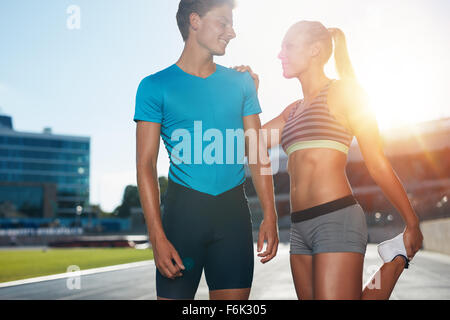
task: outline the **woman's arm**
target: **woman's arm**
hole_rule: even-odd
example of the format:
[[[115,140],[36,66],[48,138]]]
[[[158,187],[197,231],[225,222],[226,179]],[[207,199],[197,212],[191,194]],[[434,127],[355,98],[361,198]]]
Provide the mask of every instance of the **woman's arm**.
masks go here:
[[[282,131],[287,120],[290,112],[300,100],[297,100],[284,109],[280,115],[263,125],[262,128],[266,130],[267,134],[263,135],[266,141],[266,148],[270,149],[280,144]],[[253,71],[250,66],[242,65],[233,67],[233,69],[239,72],[249,72],[251,76],[254,81],[257,92],[259,87],[259,76],[255,73]]]
[[[281,114],[273,119],[262,126],[262,129],[266,130],[267,134],[267,149],[269,149],[278,146],[281,142],[281,137],[282,131],[288,118],[289,114],[293,108],[297,105],[298,101],[295,101],[283,110]]]
[[[406,225],[404,239],[408,257],[411,259],[422,246],[423,237],[419,227],[419,219],[414,210],[409,200],[402,184],[384,153],[383,146],[376,119],[372,111],[370,110],[367,95],[361,87],[353,82],[349,82],[338,81],[336,91],[341,93],[339,101],[342,103],[340,107],[344,109],[350,127],[357,139],[359,147],[370,175],[381,189],[390,202],[391,202],[401,215]]]

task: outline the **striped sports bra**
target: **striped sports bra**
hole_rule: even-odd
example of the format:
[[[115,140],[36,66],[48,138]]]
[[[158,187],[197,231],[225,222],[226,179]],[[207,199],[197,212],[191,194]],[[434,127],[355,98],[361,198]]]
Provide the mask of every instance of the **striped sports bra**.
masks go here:
[[[312,101],[309,107],[302,111],[298,115],[294,115],[302,100],[291,111],[283,129],[281,137],[281,144],[283,149],[288,156],[295,151],[303,149],[314,148],[329,148],[337,150],[347,154],[354,135],[349,130],[339,123],[335,117],[331,114],[327,104],[327,94],[330,86],[334,79],[332,79],[319,93]]]

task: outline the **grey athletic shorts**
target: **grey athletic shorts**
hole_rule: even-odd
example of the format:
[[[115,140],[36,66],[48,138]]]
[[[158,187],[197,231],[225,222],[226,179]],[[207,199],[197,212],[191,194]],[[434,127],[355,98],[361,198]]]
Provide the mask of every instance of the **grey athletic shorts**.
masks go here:
[[[358,252],[365,255],[368,238],[367,226],[364,212],[362,208],[353,196],[353,194],[348,196],[310,208],[303,210],[291,213],[290,248],[290,254],[300,254],[313,255],[318,253],[331,252]]]

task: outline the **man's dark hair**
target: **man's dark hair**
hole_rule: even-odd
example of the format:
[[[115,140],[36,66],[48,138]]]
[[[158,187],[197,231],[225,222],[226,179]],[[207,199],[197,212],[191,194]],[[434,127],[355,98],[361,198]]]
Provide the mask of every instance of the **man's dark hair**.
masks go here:
[[[212,9],[219,6],[226,4],[230,5],[233,9],[235,6],[235,0],[181,0],[179,6],[178,11],[176,16],[179,29],[183,37],[183,41],[187,40],[189,35],[190,19],[190,15],[193,13],[197,13],[201,18]]]

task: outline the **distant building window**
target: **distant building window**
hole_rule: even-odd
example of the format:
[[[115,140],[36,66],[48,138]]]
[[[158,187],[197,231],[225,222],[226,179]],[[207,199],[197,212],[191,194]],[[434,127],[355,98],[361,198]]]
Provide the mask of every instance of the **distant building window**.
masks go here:
[[[19,218],[24,217],[42,217],[43,213],[43,187],[17,186],[0,186],[0,218],[11,218],[15,217]]]

